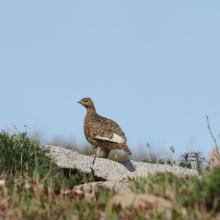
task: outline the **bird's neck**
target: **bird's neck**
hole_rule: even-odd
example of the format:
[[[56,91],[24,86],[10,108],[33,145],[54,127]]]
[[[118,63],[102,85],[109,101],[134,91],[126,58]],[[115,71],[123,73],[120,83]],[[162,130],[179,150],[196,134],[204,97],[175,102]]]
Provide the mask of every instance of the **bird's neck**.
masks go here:
[[[87,113],[86,116],[90,116],[97,115],[96,110],[94,104],[93,106],[89,106],[87,109]]]

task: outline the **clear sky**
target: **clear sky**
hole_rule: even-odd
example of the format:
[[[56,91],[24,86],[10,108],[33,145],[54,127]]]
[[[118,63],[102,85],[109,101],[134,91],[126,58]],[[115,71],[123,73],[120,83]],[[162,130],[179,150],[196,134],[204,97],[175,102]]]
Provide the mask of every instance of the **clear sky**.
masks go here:
[[[7,124],[12,121],[17,127],[19,131],[25,131],[24,124],[28,125],[32,132],[39,131],[43,132],[45,139],[49,140],[55,135],[63,134],[76,137],[77,143],[86,142],[83,131],[83,121],[87,110],[77,102],[82,98],[89,97],[94,101],[98,113],[117,122],[126,134],[129,148],[133,151],[141,144],[145,146],[146,142],[159,151],[173,146],[178,154],[186,152],[186,145],[190,150],[203,151],[207,157],[209,143],[212,148],[214,144],[209,135],[205,116],[209,115],[212,130],[216,138],[220,132],[220,0],[148,1],[119,0],[103,1],[56,1],[52,0],[20,1],[0,1],[0,91],[1,95],[0,116],[0,128],[4,129]]]

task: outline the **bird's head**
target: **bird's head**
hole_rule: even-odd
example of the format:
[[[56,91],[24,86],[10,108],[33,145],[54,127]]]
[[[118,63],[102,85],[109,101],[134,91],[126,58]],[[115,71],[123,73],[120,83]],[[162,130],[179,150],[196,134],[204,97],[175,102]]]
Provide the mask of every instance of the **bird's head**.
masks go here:
[[[85,107],[86,108],[93,106],[94,106],[94,104],[92,100],[90,98],[86,97],[87,98],[84,98],[77,102],[79,103]]]

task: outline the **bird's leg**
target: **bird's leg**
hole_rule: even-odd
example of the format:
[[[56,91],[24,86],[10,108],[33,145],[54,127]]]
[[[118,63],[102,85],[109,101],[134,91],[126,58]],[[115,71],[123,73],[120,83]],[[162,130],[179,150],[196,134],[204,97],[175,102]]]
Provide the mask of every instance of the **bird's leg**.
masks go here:
[[[107,148],[103,148],[105,149],[98,147],[97,146],[97,150],[96,157],[103,158],[107,158],[111,150]]]

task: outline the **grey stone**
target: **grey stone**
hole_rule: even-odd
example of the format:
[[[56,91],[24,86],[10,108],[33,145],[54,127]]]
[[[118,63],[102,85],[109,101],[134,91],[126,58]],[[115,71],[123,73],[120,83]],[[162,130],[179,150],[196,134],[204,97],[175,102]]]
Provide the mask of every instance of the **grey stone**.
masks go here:
[[[198,175],[198,172],[196,170],[184,168],[174,165],[154,164],[136,161],[135,160],[119,161],[110,160],[105,158],[96,158],[94,165],[93,163],[94,157],[81,154],[75,151],[55,146],[46,146],[50,148],[50,155],[54,158],[56,163],[60,168],[75,169],[79,169],[83,172],[88,173],[92,173],[91,168],[94,170],[97,177],[101,177],[106,180],[115,180],[113,181],[127,180],[128,177],[133,178],[142,177],[146,177],[150,174],[154,174],[157,172],[166,172],[164,173],[170,172],[178,176],[182,176],[183,178],[188,175]]]

